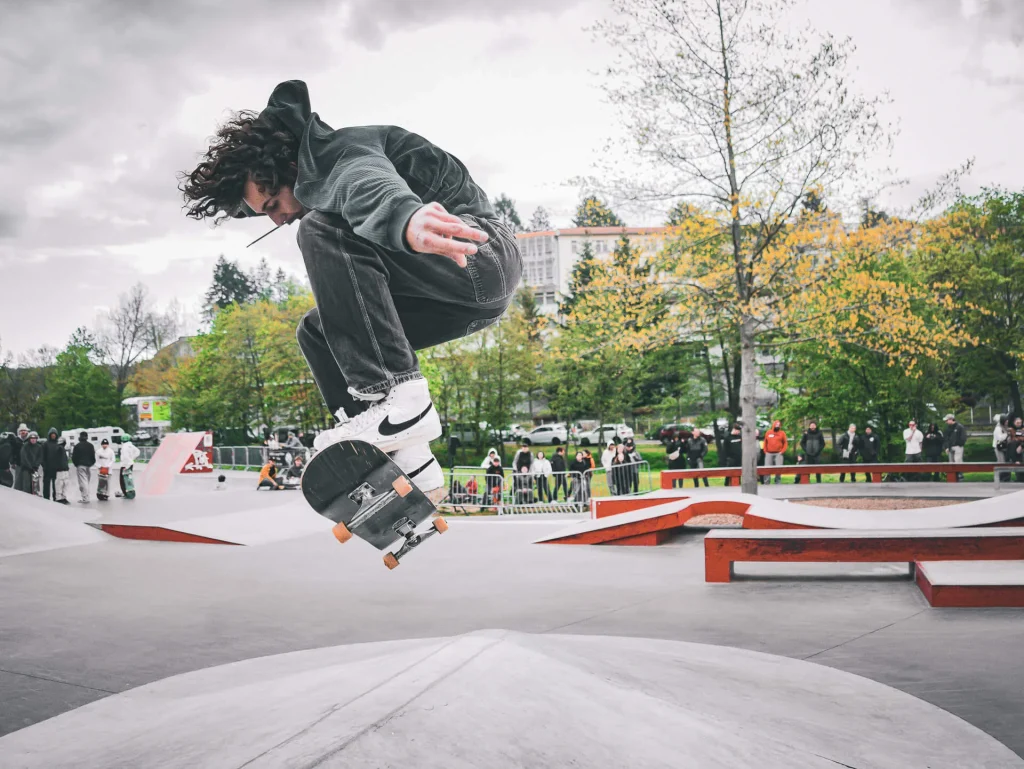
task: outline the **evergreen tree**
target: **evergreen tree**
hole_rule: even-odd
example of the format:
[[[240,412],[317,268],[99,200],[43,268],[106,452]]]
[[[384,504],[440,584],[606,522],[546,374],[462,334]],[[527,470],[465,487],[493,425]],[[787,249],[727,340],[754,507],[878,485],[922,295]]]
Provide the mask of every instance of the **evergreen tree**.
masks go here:
[[[616,214],[600,199],[593,194],[584,198],[579,204],[573,222],[576,227],[621,227],[625,226]]]
[[[271,271],[265,257],[260,260],[257,266],[250,275],[250,279],[253,289],[253,298],[269,301],[272,295],[273,283],[271,279]]]
[[[538,206],[533,213],[530,224],[529,230],[533,232],[546,231],[553,229],[550,220],[548,211],[543,206]]]
[[[523,231],[523,226],[514,201],[503,193],[494,201],[494,207],[499,219],[509,227],[515,234]]]
[[[108,369],[94,362],[93,357],[96,353],[96,344],[91,334],[83,327],[74,332],[66,348],[57,355],[55,363],[45,374],[46,389],[40,400],[46,428],[53,426],[61,430],[82,427],[117,426],[121,424],[120,399],[113,379]]]
[[[234,304],[244,304],[252,300],[257,294],[252,278],[240,269],[237,262],[229,261],[222,255],[218,259],[214,268],[212,283],[205,295],[204,308],[204,315],[208,320],[213,318],[219,310]]]
[[[595,270],[599,267],[592,243],[589,239],[585,239],[577,261],[570,276],[567,295],[560,304],[559,313],[564,316],[568,315],[578,300],[579,295],[591,281]]]

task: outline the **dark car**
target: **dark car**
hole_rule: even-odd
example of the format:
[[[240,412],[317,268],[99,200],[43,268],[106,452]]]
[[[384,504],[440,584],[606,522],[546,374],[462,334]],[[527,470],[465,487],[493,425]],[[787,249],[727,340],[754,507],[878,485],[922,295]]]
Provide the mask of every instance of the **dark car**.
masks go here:
[[[691,437],[694,427],[692,424],[674,423],[663,425],[656,434],[655,439],[667,446],[671,441],[681,434],[685,438]]]

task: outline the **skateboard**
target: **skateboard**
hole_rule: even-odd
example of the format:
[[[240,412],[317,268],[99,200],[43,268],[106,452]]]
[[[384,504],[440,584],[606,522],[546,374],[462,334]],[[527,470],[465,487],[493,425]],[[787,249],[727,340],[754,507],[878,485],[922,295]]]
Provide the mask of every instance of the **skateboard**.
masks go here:
[[[126,467],[121,469],[120,478],[120,482],[122,493],[124,498],[130,500],[135,498],[136,493],[134,488],[133,471],[133,467]]]
[[[32,494],[36,496],[43,496],[42,479],[42,470],[35,470],[32,475]]]
[[[98,500],[105,501],[109,499],[109,468],[105,467],[98,468],[98,480],[96,496]]]
[[[306,500],[316,512],[334,522],[333,534],[341,543],[347,542],[354,535],[368,542],[379,550],[388,550],[383,559],[389,569],[397,568],[401,558],[432,535],[446,531],[448,526],[442,517],[434,518],[429,528],[419,534],[415,529],[437,512],[435,506],[385,453],[371,444],[361,441],[344,441],[329,446],[316,454],[309,462],[302,476],[301,487]],[[399,540],[402,544],[396,552],[389,549]]]

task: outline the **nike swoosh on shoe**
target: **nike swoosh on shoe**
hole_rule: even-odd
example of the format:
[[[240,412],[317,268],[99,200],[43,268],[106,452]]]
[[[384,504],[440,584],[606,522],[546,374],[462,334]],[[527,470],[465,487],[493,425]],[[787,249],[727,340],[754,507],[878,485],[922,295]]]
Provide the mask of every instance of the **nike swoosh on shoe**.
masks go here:
[[[377,431],[384,436],[393,436],[413,426],[427,415],[433,407],[432,403],[427,406],[425,410],[418,415],[401,423],[395,424],[390,421],[390,414],[385,417],[380,424]]]

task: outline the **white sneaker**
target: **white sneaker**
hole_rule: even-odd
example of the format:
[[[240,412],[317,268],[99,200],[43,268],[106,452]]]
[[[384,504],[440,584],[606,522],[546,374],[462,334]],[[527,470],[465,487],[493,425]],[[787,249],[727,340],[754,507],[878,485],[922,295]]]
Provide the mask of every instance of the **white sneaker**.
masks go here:
[[[439,417],[432,403],[426,378],[419,378],[401,383],[382,396],[367,409],[351,419],[340,409],[337,415],[340,424],[319,434],[314,442],[314,448],[319,451],[337,442],[348,440],[361,440],[372,444],[388,453],[413,445],[426,443],[439,437],[442,433]]]
[[[428,443],[420,443],[399,450],[391,454],[391,458],[416,485],[422,492],[427,493],[445,486],[443,470],[431,452]]]

